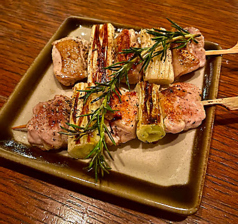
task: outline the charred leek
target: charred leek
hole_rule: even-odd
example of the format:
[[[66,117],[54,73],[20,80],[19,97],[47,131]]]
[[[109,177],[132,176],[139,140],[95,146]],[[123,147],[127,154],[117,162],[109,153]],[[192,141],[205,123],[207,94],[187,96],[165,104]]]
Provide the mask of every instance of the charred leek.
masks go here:
[[[151,84],[147,82],[142,82],[138,83],[136,88],[139,95],[139,112],[137,128],[136,134],[137,134],[138,139],[144,142],[150,143],[155,142],[161,139],[166,135],[165,130],[163,122],[163,119],[159,102],[159,85],[153,84]]]
[[[85,159],[88,155],[93,149],[99,141],[98,130],[94,130],[95,121],[90,121],[90,115],[97,110],[100,105],[99,101],[91,104],[90,102],[98,96],[96,94],[92,94],[85,104],[82,98],[85,94],[84,90],[85,90],[92,85],[85,83],[79,83],[74,86],[73,101],[72,109],[70,117],[70,129],[72,134],[75,130],[75,135],[68,136],[68,152],[71,157],[78,159]],[[83,134],[82,129],[88,129],[88,131]]]
[[[172,54],[170,49],[167,49],[166,53],[166,57],[162,61],[160,55],[154,56],[150,61],[146,70],[144,75],[144,81],[147,81],[151,83],[164,84],[169,84],[173,82],[174,80],[174,75],[172,63]],[[144,48],[151,47],[155,44],[155,40],[153,40],[153,36],[150,34],[148,34],[146,30],[141,30],[140,34],[141,42],[141,47]],[[156,54],[156,52],[160,52],[162,50],[162,46],[161,46],[153,53]]]

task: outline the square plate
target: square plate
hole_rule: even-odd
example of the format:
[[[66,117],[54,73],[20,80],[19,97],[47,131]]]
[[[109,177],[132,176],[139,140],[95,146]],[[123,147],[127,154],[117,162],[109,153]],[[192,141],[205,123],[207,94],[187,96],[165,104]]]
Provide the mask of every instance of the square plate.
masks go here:
[[[206,118],[199,128],[176,135],[169,134],[157,144],[145,144],[135,140],[129,142],[116,148],[112,146],[112,155],[115,161],[110,163],[112,170],[107,176],[99,182],[95,184],[94,176],[84,171],[85,162],[80,160],[75,160],[69,157],[66,151],[57,152],[53,153],[49,152],[44,152],[34,147],[27,145],[26,133],[18,132],[12,132],[11,127],[27,123],[32,114],[32,109],[38,102],[48,100],[57,94],[64,94],[69,96],[73,93],[71,88],[65,87],[58,83],[53,74],[53,69],[51,57],[52,41],[68,36],[80,36],[89,40],[92,25],[107,22],[89,18],[73,17],[69,17],[62,24],[37,57],[19,83],[10,97],[8,101],[0,111],[0,156],[4,158],[12,161],[85,186],[94,189],[157,208],[180,214],[187,215],[196,212],[201,201],[202,192],[206,170],[215,111],[215,107],[206,108]],[[197,71],[182,77],[180,81],[191,82],[202,88],[202,93],[203,99],[215,99],[217,95],[218,90],[221,62],[221,56],[217,57],[207,57],[207,61],[205,67]],[[217,44],[210,42],[205,42],[205,50],[215,50],[220,48]],[[117,29],[130,28],[116,23],[113,24]],[[134,28],[139,30],[138,26]]]

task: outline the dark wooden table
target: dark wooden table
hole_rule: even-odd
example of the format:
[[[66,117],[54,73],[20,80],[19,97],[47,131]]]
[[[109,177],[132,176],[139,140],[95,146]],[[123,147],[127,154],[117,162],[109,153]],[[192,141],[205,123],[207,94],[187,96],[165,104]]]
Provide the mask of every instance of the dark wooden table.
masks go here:
[[[12,163],[4,159],[0,159],[0,223],[178,223],[238,223],[238,111],[229,111],[222,107],[217,106],[212,140],[203,196],[200,208],[196,214],[186,217],[177,216],[132,203],[123,204],[118,200],[100,197],[87,190],[82,191],[80,187],[26,168]],[[199,28],[207,40],[218,43],[224,48],[229,48],[235,45],[238,40],[238,1],[231,0],[197,1],[172,0],[156,1],[152,0],[142,1],[127,1],[99,0],[79,1],[67,0],[30,1],[2,0],[0,6],[0,108],[5,104],[13,90],[35,58],[66,17],[72,15],[90,17],[131,25],[146,27],[156,27],[164,24],[167,29],[169,25],[165,17],[171,18],[182,26],[193,26]],[[238,55],[227,55],[223,57],[218,98],[238,96]]]

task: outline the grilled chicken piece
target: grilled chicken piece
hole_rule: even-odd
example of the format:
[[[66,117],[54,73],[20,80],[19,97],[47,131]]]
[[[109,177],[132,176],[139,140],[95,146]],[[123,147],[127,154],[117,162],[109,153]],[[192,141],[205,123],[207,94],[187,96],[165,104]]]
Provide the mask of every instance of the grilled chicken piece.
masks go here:
[[[178,133],[190,129],[198,127],[202,122],[202,120],[206,117],[205,113],[204,108],[201,101],[201,90],[196,86],[192,84],[188,83],[175,83],[168,88],[161,91],[160,94],[160,103],[162,110],[162,114],[164,118],[164,123],[167,133]]]
[[[116,145],[127,142],[135,138],[136,138],[136,124],[138,109],[138,96],[136,92],[134,91],[131,92],[127,91],[120,90],[122,94],[121,96],[120,94],[121,102],[120,100],[116,94],[113,94],[110,101],[110,105],[113,110],[118,110],[114,112],[108,112],[105,117],[106,119],[105,123],[107,124],[108,128],[112,135],[116,144]],[[106,141],[108,144],[112,144],[112,143],[108,136],[106,134]]]
[[[60,134],[57,132],[62,131],[61,126],[66,128],[69,127],[65,124],[70,121],[69,120],[71,105],[70,99],[68,97],[61,95],[56,95],[53,99],[46,102],[41,102],[36,105],[33,109],[33,116],[27,124],[27,131],[28,129],[27,137],[30,144],[38,146],[42,148],[42,150],[58,149],[67,146],[67,136]]]
[[[204,38],[199,30],[195,28],[191,27],[187,28],[184,29],[188,31],[192,34],[200,34],[200,36],[195,38],[198,42],[199,43],[192,42],[188,43],[186,47],[179,49],[173,49],[172,52],[172,56],[174,72],[174,76],[175,78],[180,76],[191,72],[198,69],[199,68],[204,66],[206,61],[205,51],[204,46]],[[172,44],[171,48],[175,48],[179,44]]]
[[[88,48],[89,42],[79,37],[67,37],[53,42],[52,57],[55,77],[57,78],[60,83],[66,86],[71,86],[75,83],[87,77],[87,70],[86,72],[87,66]]]
[[[116,56],[115,62],[129,61],[128,60],[134,55],[132,54],[121,54],[120,51],[121,53],[123,49],[128,49],[131,47],[137,47],[138,49],[139,45],[138,40],[134,30],[132,29],[129,30],[125,29],[121,31],[115,39],[115,58]],[[139,64],[138,62],[136,63],[135,63],[129,71],[128,74],[129,83],[131,84],[135,84],[139,82],[141,80],[143,73],[141,70],[142,64]],[[123,79],[122,82],[124,82],[127,80]]]
[[[113,41],[114,35],[114,28],[112,24],[108,23],[106,24],[102,24],[94,25],[92,28],[90,40],[90,44],[88,58],[88,83],[94,83],[96,82],[103,83],[110,80],[110,76],[112,72],[109,70],[104,69],[104,68],[113,64],[114,62],[114,45]]]

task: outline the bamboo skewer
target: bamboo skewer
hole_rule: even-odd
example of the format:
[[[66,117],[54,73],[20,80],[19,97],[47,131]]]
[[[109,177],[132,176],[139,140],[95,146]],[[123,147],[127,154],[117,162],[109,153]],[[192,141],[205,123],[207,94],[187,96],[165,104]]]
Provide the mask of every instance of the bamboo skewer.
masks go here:
[[[235,46],[229,49],[221,50],[208,50],[206,51],[206,55],[216,55],[227,54],[231,54],[238,53],[238,41]]]
[[[23,131],[27,132],[27,128],[25,127],[28,125],[24,124],[26,125],[21,125],[13,127],[12,126],[12,130]]]
[[[224,106],[230,110],[238,110],[238,96],[236,97],[231,97],[219,99],[209,100],[202,101],[202,104],[205,106],[211,105],[215,105],[219,104]]]

